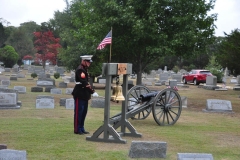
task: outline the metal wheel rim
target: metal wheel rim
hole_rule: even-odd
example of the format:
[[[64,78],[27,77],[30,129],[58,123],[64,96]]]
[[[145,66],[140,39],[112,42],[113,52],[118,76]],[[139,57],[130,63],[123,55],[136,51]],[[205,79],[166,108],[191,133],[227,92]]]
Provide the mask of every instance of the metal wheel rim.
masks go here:
[[[172,125],[176,123],[180,116],[182,109],[182,103],[180,95],[174,90],[170,88],[167,88],[158,93],[158,94],[155,98],[154,104],[152,110],[154,119],[158,125],[165,126]],[[165,96],[166,95],[168,96]]]
[[[139,99],[141,94],[145,93],[149,93],[150,91],[147,87],[139,85],[132,87],[127,94],[127,108],[129,112],[132,108],[139,107],[141,107],[147,103],[147,102],[142,103]],[[152,109],[152,107],[149,107],[144,110],[135,115],[136,116],[131,117],[131,119],[140,120],[147,118],[150,113],[151,113]]]

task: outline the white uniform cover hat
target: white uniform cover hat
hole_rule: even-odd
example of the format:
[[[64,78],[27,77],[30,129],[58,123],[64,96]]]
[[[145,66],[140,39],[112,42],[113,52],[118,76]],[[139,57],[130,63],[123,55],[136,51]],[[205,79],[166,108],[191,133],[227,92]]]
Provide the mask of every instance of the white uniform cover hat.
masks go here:
[[[83,59],[81,60],[86,60],[92,62],[93,62],[91,59],[93,55],[82,55],[84,56],[79,56]]]

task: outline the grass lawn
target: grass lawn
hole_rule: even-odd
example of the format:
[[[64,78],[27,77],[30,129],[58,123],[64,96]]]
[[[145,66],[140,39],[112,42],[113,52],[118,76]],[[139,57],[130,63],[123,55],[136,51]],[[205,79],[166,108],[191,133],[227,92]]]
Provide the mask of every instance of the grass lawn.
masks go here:
[[[179,95],[187,97],[187,108],[183,108],[181,116],[174,126],[158,126],[151,113],[145,120],[135,120],[129,119],[130,122],[138,132],[142,134],[142,138],[130,137],[121,137],[128,142],[125,144],[86,141],[86,135],[77,135],[73,134],[73,110],[67,110],[64,106],[60,106],[60,98],[72,98],[71,95],[67,95],[62,87],[62,95],[53,95],[47,92],[31,92],[31,87],[36,86],[37,77],[33,80],[28,80],[31,76],[26,74],[26,78],[20,78],[16,81],[11,81],[11,85],[7,88],[12,88],[15,86],[27,86],[27,93],[23,94],[18,94],[18,98],[22,103],[21,109],[8,109],[0,110],[0,144],[6,144],[9,149],[26,150],[28,160],[44,160],[48,159],[53,160],[77,160],[81,159],[102,160],[129,160],[128,153],[132,141],[160,141],[167,142],[167,156],[166,160],[173,160],[177,159],[177,153],[208,153],[212,154],[215,160],[240,160],[240,91],[229,89],[226,91],[220,91],[206,90],[190,84],[188,89],[179,88]],[[103,124],[104,116],[104,108],[95,108],[89,107],[85,125],[86,130],[90,132],[90,136]],[[231,101],[233,113],[210,113],[201,111],[206,108],[206,99],[219,99]],[[54,96],[55,104],[55,109],[36,109],[35,103],[37,95],[49,95]],[[122,111],[119,103],[111,103],[110,110],[110,115],[114,115]],[[150,89],[159,90],[166,88],[166,86],[151,86]],[[106,90],[95,90],[99,95],[104,96]],[[60,79],[55,80],[56,86],[64,80]],[[69,83],[67,88],[73,88],[75,83]],[[232,87],[235,85],[228,82],[227,86]]]

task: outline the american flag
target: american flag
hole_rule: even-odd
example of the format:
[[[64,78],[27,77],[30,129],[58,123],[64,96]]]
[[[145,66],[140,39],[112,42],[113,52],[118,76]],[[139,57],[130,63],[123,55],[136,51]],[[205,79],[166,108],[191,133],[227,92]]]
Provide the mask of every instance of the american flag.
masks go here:
[[[97,49],[100,50],[104,48],[107,44],[111,44],[112,40],[112,30],[111,30],[102,41],[98,46]]]

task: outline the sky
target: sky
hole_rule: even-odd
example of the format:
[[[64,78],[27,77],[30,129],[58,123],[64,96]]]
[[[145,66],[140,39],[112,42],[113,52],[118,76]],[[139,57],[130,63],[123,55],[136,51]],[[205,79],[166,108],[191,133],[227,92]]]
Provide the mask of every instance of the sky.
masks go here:
[[[58,10],[61,11],[66,7],[64,0],[0,0],[0,17],[10,22],[12,26],[16,26],[16,27],[20,26],[20,23],[31,21],[35,21],[39,25],[43,22],[47,22],[51,18],[53,18],[54,12]],[[215,32],[215,36],[224,36],[224,32],[229,34],[236,29],[240,29],[240,0],[216,0],[215,7],[210,13],[218,13],[218,20],[214,23],[217,27]]]

